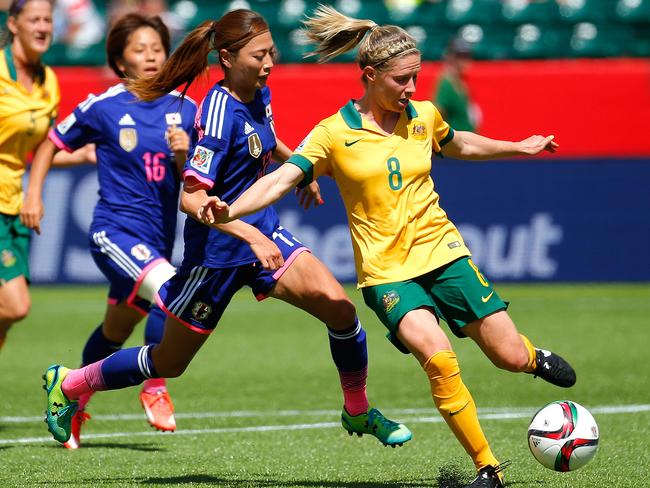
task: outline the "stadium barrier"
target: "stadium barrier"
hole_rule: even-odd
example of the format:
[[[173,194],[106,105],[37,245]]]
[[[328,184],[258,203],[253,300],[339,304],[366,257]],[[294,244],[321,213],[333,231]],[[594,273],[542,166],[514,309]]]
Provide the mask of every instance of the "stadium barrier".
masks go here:
[[[647,191],[647,183],[650,179],[650,159],[618,159],[533,161],[513,160],[498,162],[469,163],[444,159],[434,161],[433,178],[443,207],[458,226],[474,255],[474,260],[490,278],[499,281],[650,281],[650,269],[643,254],[645,243],[650,242],[650,195]],[[91,166],[65,170],[53,170],[47,181],[44,196],[46,212],[41,235],[33,238],[31,254],[32,278],[35,283],[102,283],[104,279],[94,264],[88,249],[87,231],[97,196],[96,172]],[[310,247],[343,282],[354,282],[355,274],[351,243],[343,206],[334,183],[327,178],[321,178],[325,206],[305,212],[297,204],[295,196],[289,195],[276,206],[283,225]],[[184,216],[180,216],[173,262],[180,263],[183,249],[182,232]]]

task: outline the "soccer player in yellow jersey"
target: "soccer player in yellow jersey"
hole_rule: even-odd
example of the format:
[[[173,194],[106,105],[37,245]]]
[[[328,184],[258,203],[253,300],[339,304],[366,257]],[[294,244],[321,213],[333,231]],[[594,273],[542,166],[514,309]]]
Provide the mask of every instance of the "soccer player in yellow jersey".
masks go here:
[[[575,373],[569,364],[556,354],[535,348],[516,328],[506,311],[507,306],[473,262],[458,230],[441,209],[430,174],[432,153],[473,160],[553,152],[558,146],[551,137],[535,135],[519,142],[498,141],[449,127],[432,103],[411,101],[420,69],[420,54],[412,37],[398,26],[378,26],[373,21],[348,18],[330,7],[319,7],[305,23],[309,37],[318,44],[316,52],[324,62],[359,45],[358,58],[365,90],[361,99],[351,101],[336,113],[318,124],[296,150],[287,163],[258,181],[230,206],[211,196],[198,209],[195,217],[207,223],[228,221],[248,214],[274,202],[298,184],[305,185],[323,174],[333,177],[339,187],[347,212],[352,238],[359,284],[366,302],[389,330],[389,338],[400,350],[414,354],[428,376],[435,405],[474,463],[479,475],[466,487],[502,488],[504,464],[494,456],[480,426],[475,403],[461,379],[459,366],[449,340],[438,323],[443,319],[458,337],[470,336],[496,366],[510,371],[531,373],[563,388],[575,384]]]
[[[7,27],[8,41],[0,50],[0,348],[4,342],[9,328],[27,315],[30,308],[28,255],[31,227],[39,231],[34,215],[42,215],[41,188],[30,188],[23,206],[22,177],[25,171],[27,155],[35,151],[44,139],[56,115],[60,97],[58,82],[53,71],[41,63],[41,56],[48,50],[52,35],[52,2],[41,0],[13,0],[8,11]]]

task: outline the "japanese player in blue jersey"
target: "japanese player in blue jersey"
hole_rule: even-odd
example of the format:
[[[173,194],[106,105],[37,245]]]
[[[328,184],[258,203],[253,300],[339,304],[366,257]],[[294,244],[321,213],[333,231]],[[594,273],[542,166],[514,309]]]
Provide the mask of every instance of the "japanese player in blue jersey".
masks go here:
[[[104,320],[88,339],[82,355],[82,365],[90,364],[105,358],[120,348],[142,317],[148,315],[145,337],[145,344],[156,344],[161,341],[166,314],[154,302],[160,288],[175,272],[170,262],[175,234],[181,168],[185,161],[196,112],[195,102],[173,91],[148,102],[139,101],[122,82],[99,95],[91,95],[49,133],[50,145],[37,154],[36,158],[51,158],[57,149],[73,151],[93,143],[95,147],[100,191],[89,233],[91,253],[97,265],[110,282],[107,310]],[[148,78],[159,72],[169,53],[170,45],[168,30],[158,17],[147,18],[139,14],[129,14],[116,21],[107,37],[107,51],[110,67],[123,80]],[[140,398],[149,423],[160,430],[175,430],[173,407],[163,379],[152,378],[144,383]],[[79,409],[73,419],[73,434],[65,447],[79,448],[81,424],[89,417],[84,410],[92,392],[79,397]]]
[[[234,293],[247,284],[258,298],[273,297],[299,307],[322,321],[327,326],[331,353],[339,374],[344,400],[341,424],[350,433],[371,434],[387,445],[400,445],[411,439],[411,433],[404,425],[391,421],[369,405],[366,393],[367,361],[366,337],[352,303],[331,273],[290,231],[281,227],[274,209],[268,208],[245,219],[221,225],[206,225],[187,218],[185,229],[185,256],[181,267],[160,296],[161,305],[168,315],[161,344],[122,350],[101,361],[73,371],[55,364],[45,374],[48,397],[48,427],[58,441],[65,442],[70,435],[69,420],[80,396],[92,391],[122,388],[138,384],[148,378],[175,377],[182,373],[215,327]],[[181,196],[181,210],[192,216],[208,195],[217,195],[230,202],[253,184],[264,172],[270,160],[285,161],[290,155],[289,149],[276,138],[271,107],[271,95],[266,83],[274,64],[275,47],[266,21],[258,14],[241,8],[225,14],[219,21],[206,21],[189,34],[155,77],[130,83],[131,90],[144,100],[154,100],[171,88],[190,83],[207,68],[209,52],[216,51],[225,77],[207,93],[200,107],[192,137],[192,146],[184,171],[184,186]]]

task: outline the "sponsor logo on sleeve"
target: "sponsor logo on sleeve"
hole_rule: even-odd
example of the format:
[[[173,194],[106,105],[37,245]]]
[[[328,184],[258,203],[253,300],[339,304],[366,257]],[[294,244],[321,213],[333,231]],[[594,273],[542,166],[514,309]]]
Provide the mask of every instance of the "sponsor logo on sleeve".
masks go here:
[[[194,154],[190,163],[190,166],[205,174],[209,174],[210,169],[212,160],[214,155],[214,151],[199,145],[195,149]]]
[[[66,117],[62,122],[57,125],[57,129],[59,133],[63,135],[67,133],[70,128],[74,125],[77,119],[74,113],[72,113]]]
[[[266,106],[266,117],[268,118],[272,118],[272,112],[271,105],[269,104],[267,105]]]

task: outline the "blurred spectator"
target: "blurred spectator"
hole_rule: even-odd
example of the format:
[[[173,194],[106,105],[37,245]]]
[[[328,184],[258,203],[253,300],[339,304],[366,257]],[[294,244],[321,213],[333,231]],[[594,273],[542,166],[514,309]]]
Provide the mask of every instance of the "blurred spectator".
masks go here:
[[[444,55],[444,66],[433,99],[434,103],[450,126],[457,130],[476,132],[481,120],[480,108],[472,101],[464,77],[468,66],[472,59],[471,45],[459,37],[451,41]]]
[[[136,11],[146,16],[160,16],[163,21],[170,31],[173,45],[186,34],[186,20],[174,11],[170,9],[167,0],[113,0],[110,7],[109,14],[110,23],[128,12]]]
[[[92,1],[88,0],[56,0],[53,16],[54,30],[54,42],[76,48],[84,48],[98,43],[103,39],[106,28],[105,22],[100,16]]]

